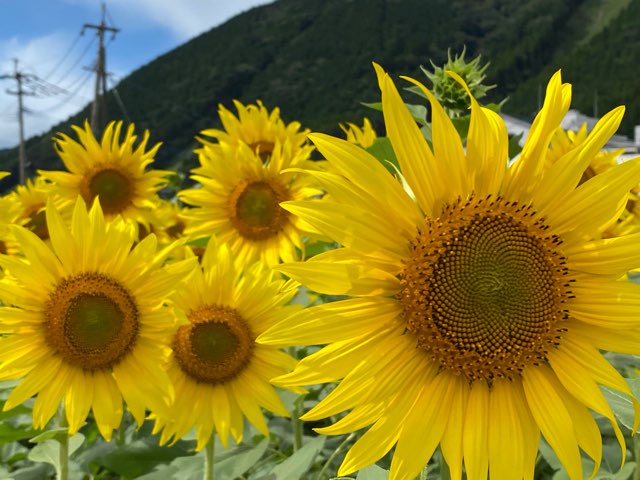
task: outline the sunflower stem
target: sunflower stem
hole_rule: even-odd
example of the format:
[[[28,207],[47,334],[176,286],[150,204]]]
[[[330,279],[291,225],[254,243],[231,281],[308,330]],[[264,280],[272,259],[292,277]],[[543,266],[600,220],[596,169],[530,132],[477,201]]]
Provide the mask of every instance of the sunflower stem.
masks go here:
[[[425,465],[423,469],[420,473],[419,478],[419,480],[427,480],[427,469],[428,465]]]
[[[637,431],[633,437],[634,455],[634,459],[636,463],[636,467],[634,475],[634,480],[640,480],[640,465],[639,467],[640,459],[640,439]]]
[[[341,452],[348,443],[356,436],[355,431],[345,438],[345,439],[332,453],[325,463],[320,471],[315,478],[317,480],[321,480],[324,478],[323,475],[329,467],[333,461]]]
[[[63,435],[56,436],[56,438],[59,443],[59,455],[57,467],[57,480],[68,480],[69,466],[69,437],[68,431]],[[61,404],[56,416],[56,422],[59,428],[68,428],[64,406]]]
[[[214,465],[215,443],[215,432],[209,441],[206,446],[205,451],[205,456],[204,473],[203,480],[214,480]]]
[[[302,447],[302,442],[303,432],[302,423],[300,419],[302,408],[302,404],[304,396],[300,396],[294,403],[294,409],[291,420],[294,435],[293,442],[293,448],[294,452],[298,450]]]

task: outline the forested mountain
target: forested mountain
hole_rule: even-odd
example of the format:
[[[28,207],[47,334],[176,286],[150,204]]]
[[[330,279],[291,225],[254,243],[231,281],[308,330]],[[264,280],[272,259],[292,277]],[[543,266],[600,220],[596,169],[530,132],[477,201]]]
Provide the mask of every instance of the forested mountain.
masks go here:
[[[217,104],[231,105],[232,98],[251,103],[260,98],[268,108],[279,106],[285,121],[297,120],[310,129],[338,134],[338,122],[357,121],[366,115],[381,129],[380,115],[360,104],[379,100],[379,93],[371,61],[376,61],[393,74],[411,74],[429,83],[418,67],[444,64],[448,49],[457,54],[466,46],[468,60],[481,53],[483,62],[490,61],[486,83],[497,84],[488,101],[511,97],[502,109],[509,113],[530,118],[537,108],[541,89],[555,69],[562,67],[564,79],[574,84],[574,107],[593,115],[596,95],[599,114],[621,103],[628,106],[621,132],[630,135],[634,124],[640,124],[640,35],[640,0],[396,0],[282,0],[248,11],[178,47],[128,75],[117,87],[128,114],[139,130],[148,128],[154,141],[164,142],[157,156],[156,167],[188,169],[196,163],[192,150],[196,145],[194,138],[200,130],[218,125]],[[70,123],[80,124],[88,115],[88,108],[45,135],[28,140],[27,150],[32,172],[38,168],[62,168],[52,147],[51,135],[57,131],[70,132]],[[17,150],[0,152],[0,165],[4,170],[17,163]],[[119,119],[121,114],[113,97],[109,99],[110,118]]]

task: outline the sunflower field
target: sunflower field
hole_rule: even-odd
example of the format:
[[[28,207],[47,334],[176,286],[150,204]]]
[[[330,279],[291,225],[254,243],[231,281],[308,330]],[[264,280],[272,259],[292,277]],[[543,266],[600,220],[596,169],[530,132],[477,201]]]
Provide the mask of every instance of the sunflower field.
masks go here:
[[[343,124],[344,139],[308,130],[297,122],[288,123],[261,102],[218,107],[222,128],[199,131],[198,166],[188,173],[154,169],[154,157],[161,145],[149,145],[149,133],[115,120],[98,133],[87,123],[55,138],[54,147],[67,170],[44,170],[0,199],[0,479],[286,480],[543,479],[639,479],[639,426],[640,286],[634,280],[640,267],[640,158],[621,161],[621,151],[606,148],[623,118],[624,106],[604,114],[593,128],[566,132],[560,125],[571,104],[571,88],[558,72],[549,79],[543,104],[524,139],[510,138],[498,104],[479,104],[488,89],[479,57],[466,63],[464,53],[425,73],[431,86],[411,77],[394,78],[376,63],[370,80],[378,82],[382,101],[369,107],[384,118],[384,136],[365,118],[362,125]],[[398,88],[413,96],[416,102],[405,102]]]

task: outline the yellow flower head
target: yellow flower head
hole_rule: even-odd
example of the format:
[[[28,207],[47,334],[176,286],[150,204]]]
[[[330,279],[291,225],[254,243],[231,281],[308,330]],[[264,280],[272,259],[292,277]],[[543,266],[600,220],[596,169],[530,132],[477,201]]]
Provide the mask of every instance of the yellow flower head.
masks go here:
[[[364,120],[362,128],[353,123],[347,122],[346,126],[340,123],[340,127],[346,135],[347,141],[361,146],[366,149],[372,146],[377,136],[368,118],[364,118]]]
[[[303,235],[313,229],[279,206],[280,202],[290,200],[310,200],[322,193],[313,186],[312,179],[290,168],[306,170],[317,168],[318,162],[310,161],[306,152],[300,151],[294,157],[279,143],[271,153],[269,160],[265,163],[246,146],[237,148],[222,144],[204,146],[200,153],[201,166],[195,169],[192,178],[201,184],[200,188],[188,189],[179,193],[180,200],[195,207],[184,211],[184,217],[188,222],[185,234],[192,238],[216,235],[221,242],[228,242],[233,253],[243,262],[251,262],[261,258],[271,265],[284,261],[293,261],[297,259],[303,246]]]
[[[4,410],[9,410],[37,394],[33,407],[33,423],[36,428],[44,428],[63,401],[71,436],[82,426],[91,408],[101,434],[108,440],[121,421],[124,401],[139,424],[143,423],[146,408],[162,408],[171,399],[172,389],[164,368],[169,352],[169,336],[174,325],[174,317],[164,304],[184,275],[195,267],[193,260],[172,265],[170,272],[160,267],[166,253],[156,253],[156,237],[150,236],[132,248],[135,238],[132,226],[119,219],[107,223],[98,201],[88,213],[84,203],[79,197],[74,209],[71,226],[67,226],[52,202],[47,205],[46,215],[51,247],[25,228],[16,226],[13,230],[22,247],[25,259],[0,254],[0,264],[13,278],[0,280],[0,333],[0,379],[21,379],[4,404]]]
[[[602,237],[609,238],[640,232],[640,185],[635,185],[628,194],[628,201],[626,206],[618,220],[601,233]],[[577,132],[560,128],[556,131],[550,145],[550,150],[547,156],[547,165],[551,165],[571,150],[575,148],[580,148],[580,144],[587,140],[587,127],[584,123]],[[596,154],[582,176],[580,184],[592,177],[617,166],[619,156],[623,153],[623,149],[615,150],[602,150]]]
[[[280,110],[276,107],[270,113],[260,100],[253,104],[243,105],[240,101],[234,100],[238,115],[236,116],[222,105],[219,106],[219,116],[224,130],[214,129],[202,130],[201,135],[215,138],[220,143],[225,143],[236,147],[240,144],[248,145],[252,151],[266,161],[278,144],[289,150],[291,156],[297,156],[300,149],[310,152],[311,148],[307,144],[308,129],[300,131],[301,123],[294,121],[286,125],[280,117]],[[206,145],[212,143],[200,138],[201,143]]]
[[[83,129],[72,126],[78,136],[79,143],[61,132],[55,140],[55,148],[69,172],[39,170],[42,176],[56,183],[54,192],[63,198],[62,208],[72,208],[79,194],[89,206],[98,197],[105,215],[109,219],[119,214],[126,220],[130,220],[146,225],[156,197],[156,192],[166,184],[165,176],[170,172],[146,169],[153,161],[160,144],[145,152],[150,133],[146,130],[142,141],[134,148],[137,137],[134,133],[134,124],[129,125],[122,141],[120,141],[123,122],[110,122],[106,128],[100,143],[94,136],[87,121]]]
[[[172,338],[173,353],[167,370],[175,389],[175,400],[166,413],[155,413],[155,431],[162,429],[161,442],[165,443],[172,438],[177,441],[195,426],[197,433],[197,450],[202,449],[216,432],[226,448],[229,434],[238,442],[242,440],[244,416],[264,435],[268,436],[267,425],[261,411],[261,406],[281,416],[288,416],[287,411],[273,387],[269,384],[271,378],[289,371],[295,364],[295,360],[277,348],[256,344],[254,339],[269,327],[282,320],[298,309],[296,305],[287,305],[296,293],[297,284],[277,279],[265,265],[259,263],[242,268],[234,263],[232,255],[225,244],[218,245],[211,239],[202,259],[202,270],[198,269],[176,292],[175,305],[181,321]]]
[[[20,251],[20,247],[11,230],[10,226],[19,222],[20,206],[14,200],[13,195],[7,195],[0,198],[0,254],[4,254],[15,255]]]
[[[571,88],[557,72],[550,80],[543,108],[535,120],[519,159],[508,166],[508,135],[500,116],[471,99],[471,117],[466,149],[444,109],[424,86],[410,78],[430,100],[432,115],[432,148],[425,140],[388,74],[377,66],[386,129],[410,193],[371,154],[345,141],[317,133],[310,137],[336,174],[315,175],[332,199],[318,204],[290,201],[282,205],[343,246],[300,263],[286,264],[275,268],[317,292],[354,297],[308,308],[259,336],[258,343],[277,346],[327,344],[323,349],[302,360],[292,373],[273,380],[278,385],[291,386],[340,381],[335,389],[301,418],[314,421],[348,411],[336,424],[318,430],[326,434],[341,434],[372,425],[349,450],[338,472],[342,477],[377,461],[395,446],[389,478],[414,480],[439,446],[454,480],[462,479],[463,464],[468,480],[532,478],[541,433],[573,479],[583,479],[581,450],[592,458],[598,471],[602,453],[602,439],[590,409],[609,420],[625,454],[624,437],[599,386],[603,385],[633,397],[627,384],[599,350],[640,354],[640,285],[615,280],[640,264],[639,234],[601,240],[598,233],[614,222],[625,207],[628,190],[640,181],[640,159],[624,163],[578,185],[586,168],[618,127],[624,110],[618,107],[603,117],[580,147],[571,150],[546,169],[549,144],[570,104]]]
[[[16,224],[23,225],[34,233],[43,240],[48,240],[49,234],[46,223],[45,208],[49,200],[55,201],[57,198],[53,192],[51,183],[41,176],[37,176],[34,180],[28,179],[25,184],[16,186],[15,190],[7,196],[11,202],[15,204],[18,209],[18,214],[15,220]]]

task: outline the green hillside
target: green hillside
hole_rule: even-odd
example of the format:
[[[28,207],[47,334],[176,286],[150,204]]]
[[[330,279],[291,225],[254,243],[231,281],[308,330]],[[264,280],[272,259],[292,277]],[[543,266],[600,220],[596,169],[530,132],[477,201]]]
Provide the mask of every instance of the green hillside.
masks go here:
[[[272,4],[255,8],[200,36],[133,72],[117,88],[132,121],[140,128],[149,128],[153,141],[164,142],[156,158],[159,168],[193,167],[194,136],[202,129],[218,125],[217,104],[231,105],[232,98],[251,103],[260,98],[267,107],[280,106],[285,121],[298,120],[313,130],[338,133],[338,122],[358,121],[366,114],[381,128],[380,116],[359,104],[377,100],[379,96],[371,61],[377,61],[394,74],[410,74],[423,78],[418,66],[444,63],[449,47],[454,54],[466,46],[468,59],[478,54],[491,63],[486,80],[499,86],[491,92],[495,100],[510,96],[505,111],[527,117],[537,108],[539,90],[554,70],[562,66],[565,79],[574,83],[574,106],[591,115],[596,91],[600,113],[622,102],[629,105],[622,133],[631,134],[633,124],[640,124],[640,84],[637,80],[640,67],[640,36],[633,20],[640,17],[640,0],[530,0],[516,3],[510,0],[280,0]],[[57,131],[70,132],[69,123],[63,123],[45,135],[30,139],[26,148],[33,169],[62,167],[51,146],[51,134]],[[0,165],[5,169],[17,164],[17,150],[0,152]],[[111,98],[108,108],[112,118],[120,118],[118,105]],[[79,124],[89,115],[86,110],[69,120]]]

